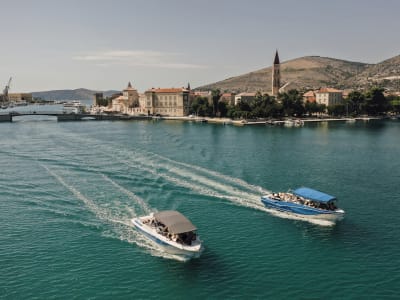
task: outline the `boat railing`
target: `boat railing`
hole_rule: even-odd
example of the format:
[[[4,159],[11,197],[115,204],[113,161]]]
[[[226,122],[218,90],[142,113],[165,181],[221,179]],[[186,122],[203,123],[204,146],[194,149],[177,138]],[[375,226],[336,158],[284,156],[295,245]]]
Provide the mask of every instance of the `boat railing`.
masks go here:
[[[284,192],[280,193],[272,193],[269,197],[274,200],[288,202],[303,205],[313,208],[319,209],[323,210],[334,211],[338,208],[336,206],[333,202],[323,203],[309,199],[298,196],[290,192],[282,193]]]

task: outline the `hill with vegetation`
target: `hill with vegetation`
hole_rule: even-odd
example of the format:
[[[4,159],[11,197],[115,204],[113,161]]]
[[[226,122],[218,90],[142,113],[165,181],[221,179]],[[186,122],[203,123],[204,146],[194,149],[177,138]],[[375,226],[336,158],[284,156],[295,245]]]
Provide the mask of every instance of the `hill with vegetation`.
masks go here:
[[[53,90],[47,91],[33,92],[32,94],[34,98],[40,98],[46,100],[89,100],[93,99],[94,94],[102,91],[97,91],[81,88],[77,89]],[[119,92],[114,90],[103,91],[104,97],[106,97]]]
[[[376,64],[370,64],[317,56],[306,56],[281,63],[281,84],[284,90],[295,89],[304,90],[313,89],[317,89],[321,87],[332,87],[340,89],[367,89],[375,85],[389,89],[400,89],[400,55]],[[272,81],[272,67],[268,67],[245,74],[229,78],[221,81],[196,88],[196,90],[209,90],[218,89],[223,92],[257,92],[270,93]]]

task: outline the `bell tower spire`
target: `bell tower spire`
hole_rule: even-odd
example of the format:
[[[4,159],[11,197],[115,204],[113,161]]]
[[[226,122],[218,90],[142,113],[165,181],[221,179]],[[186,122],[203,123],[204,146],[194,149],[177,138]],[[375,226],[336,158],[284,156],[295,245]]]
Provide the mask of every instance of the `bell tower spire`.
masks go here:
[[[279,94],[280,82],[280,62],[279,58],[278,51],[277,49],[276,52],[272,69],[272,94],[273,96],[277,96]]]

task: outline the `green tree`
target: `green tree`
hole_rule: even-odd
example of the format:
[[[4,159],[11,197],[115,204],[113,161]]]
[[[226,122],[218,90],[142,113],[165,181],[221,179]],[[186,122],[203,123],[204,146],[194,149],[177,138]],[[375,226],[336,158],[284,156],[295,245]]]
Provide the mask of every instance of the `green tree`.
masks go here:
[[[349,113],[354,115],[358,115],[364,112],[365,108],[365,97],[361,92],[357,91],[354,91],[350,92],[347,99],[348,109]]]
[[[215,89],[211,91],[212,95],[212,112],[214,116],[216,116],[218,112],[218,104],[219,100],[221,97],[221,93],[219,89]]]
[[[315,102],[311,102],[307,101],[305,104],[305,113],[306,113],[310,116],[311,116],[315,113],[317,113],[319,112],[319,108],[317,103],[314,101]]]
[[[387,110],[389,106],[388,102],[383,93],[384,90],[381,88],[375,88],[377,87],[370,89],[366,94],[366,110],[368,114],[373,115],[377,115],[387,111]]]
[[[195,114],[198,116],[209,116],[212,110],[208,102],[208,99],[205,97],[197,97],[191,102],[190,112]]]
[[[338,105],[333,105],[328,107],[328,111],[329,115],[337,116],[341,116],[345,115],[346,111],[346,108],[344,104],[336,104]]]
[[[279,94],[278,98],[282,104],[283,106],[284,114],[287,116],[295,116],[300,117],[305,113],[305,109],[303,105],[303,98],[299,91],[294,89],[293,89],[286,92]]]
[[[228,110],[227,105],[224,101],[220,101],[219,103],[218,101],[218,112],[220,113],[220,117],[226,117]]]

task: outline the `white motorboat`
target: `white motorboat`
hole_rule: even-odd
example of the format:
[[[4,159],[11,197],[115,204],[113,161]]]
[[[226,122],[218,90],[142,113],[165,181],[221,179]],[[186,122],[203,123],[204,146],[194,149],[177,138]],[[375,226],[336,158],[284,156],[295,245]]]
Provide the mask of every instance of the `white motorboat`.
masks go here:
[[[180,255],[187,257],[199,257],[203,249],[201,240],[199,238],[196,233],[197,228],[184,216],[177,211],[167,210],[169,211],[164,211],[153,213],[149,215],[132,219],[131,221],[136,228],[145,236],[158,244],[167,252],[171,254]]]

